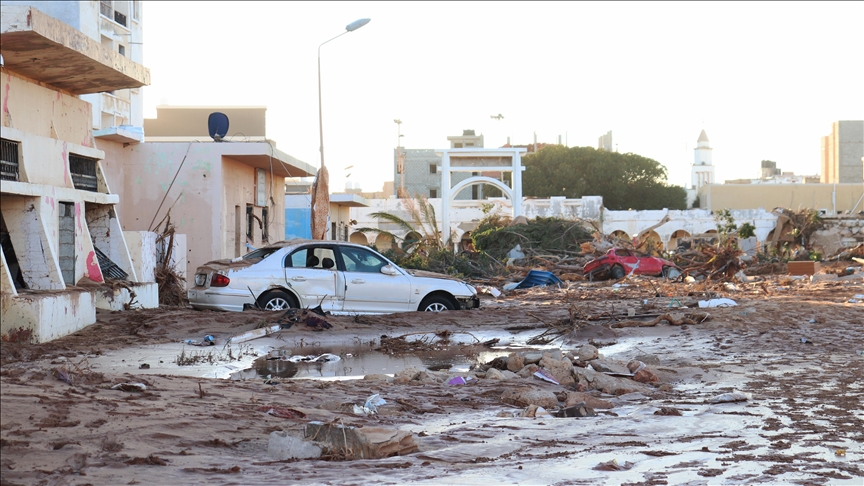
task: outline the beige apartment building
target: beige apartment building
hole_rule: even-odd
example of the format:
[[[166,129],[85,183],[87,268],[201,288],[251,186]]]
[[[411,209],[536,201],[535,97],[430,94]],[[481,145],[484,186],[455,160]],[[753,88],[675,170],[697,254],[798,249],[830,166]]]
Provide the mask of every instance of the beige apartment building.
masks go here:
[[[95,322],[96,307],[122,311],[125,305],[151,307],[158,305],[157,284],[141,282],[140,262],[134,262],[115,209],[120,199],[106,174],[106,151],[99,147],[93,127],[93,105],[81,97],[125,89],[137,89],[150,83],[149,70],[75,28],[28,5],[2,4],[0,91],[2,95],[2,179],[0,203],[2,250],[0,254],[0,326],[4,339],[42,342],[66,335]],[[107,278],[127,281],[134,289],[135,297],[104,285]]]
[[[821,165],[822,173],[820,183],[853,183],[862,184],[864,180],[864,121],[857,121],[838,121],[833,123],[831,133],[821,138]]]

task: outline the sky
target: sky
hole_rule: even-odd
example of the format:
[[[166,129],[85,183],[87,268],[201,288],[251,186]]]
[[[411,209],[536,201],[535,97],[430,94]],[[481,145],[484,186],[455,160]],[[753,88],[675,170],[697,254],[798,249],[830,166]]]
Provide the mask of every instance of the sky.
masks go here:
[[[762,160],[774,160],[782,170],[811,176],[820,172],[820,140],[837,120],[864,120],[864,2],[161,2],[145,1],[143,10],[144,64],[151,71],[151,85],[144,89],[145,118],[156,117],[156,105],[195,106],[267,106],[267,135],[284,152],[319,167],[318,45],[344,32],[347,25],[360,18],[372,19],[367,25],[321,46],[321,89],[325,159],[333,191],[340,191],[347,180],[367,191],[380,190],[384,181],[393,180],[393,155],[401,123],[402,146],[408,149],[448,149],[447,137],[471,128],[484,136],[486,148],[514,144],[549,143],[597,147],[597,138],[611,130],[616,150],[650,157],[667,167],[671,184],[688,185],[696,141],[703,128],[710,139],[717,181],[758,177]]]

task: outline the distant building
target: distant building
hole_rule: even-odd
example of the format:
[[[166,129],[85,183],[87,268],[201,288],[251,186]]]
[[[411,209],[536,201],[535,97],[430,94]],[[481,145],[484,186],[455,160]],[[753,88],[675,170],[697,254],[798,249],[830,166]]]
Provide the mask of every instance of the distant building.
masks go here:
[[[611,130],[606,133],[608,134],[603,135],[598,138],[598,143],[597,150],[604,150],[609,152],[613,151],[612,138],[612,132]]]
[[[821,138],[821,183],[861,183],[864,179],[864,164],[861,159],[864,155],[864,121],[838,121],[833,123],[831,133]]]
[[[435,154],[435,149],[408,149],[400,147],[394,149],[394,181],[393,194],[398,197],[400,191],[404,191],[407,196],[421,195],[428,198],[437,198],[441,196],[441,177],[438,171],[441,161],[441,157]],[[463,130],[462,136],[447,136],[451,148],[484,148],[483,135],[476,135],[474,130]],[[483,199],[481,186],[473,186],[464,190],[456,196],[456,200]],[[471,176],[471,173],[459,173],[452,176],[452,181],[454,185]],[[400,168],[399,158],[400,151],[403,161]]]
[[[691,189],[697,190],[701,187],[715,182],[714,167],[712,163],[712,153],[713,149],[709,146],[709,138],[703,128],[697,141],[697,146],[694,150],[694,161],[691,167]]]

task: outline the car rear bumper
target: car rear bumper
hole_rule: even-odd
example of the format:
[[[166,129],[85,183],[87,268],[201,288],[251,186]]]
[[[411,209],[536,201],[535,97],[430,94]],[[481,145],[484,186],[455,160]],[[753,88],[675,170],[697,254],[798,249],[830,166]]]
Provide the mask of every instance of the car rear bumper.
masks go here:
[[[220,311],[243,312],[245,304],[255,304],[249,292],[240,292],[235,290],[229,289],[216,290],[212,288],[196,288],[188,290],[187,295],[191,306],[198,310],[215,310]]]

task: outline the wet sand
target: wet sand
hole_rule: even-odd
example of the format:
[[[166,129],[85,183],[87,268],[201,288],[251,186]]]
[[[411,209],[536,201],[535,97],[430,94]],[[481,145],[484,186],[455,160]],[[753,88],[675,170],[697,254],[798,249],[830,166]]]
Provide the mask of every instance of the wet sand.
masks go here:
[[[737,284],[737,290],[643,279],[616,288],[610,283],[573,282],[568,289],[535,288],[515,292],[495,301],[486,295],[480,310],[450,313],[326,318],[334,328],[316,333],[299,325],[263,338],[231,346],[230,358],[224,344],[228,337],[275,322],[276,316],[258,312],[234,313],[199,312],[182,308],[98,314],[98,323],[76,334],[42,345],[7,343],[0,344],[0,484],[563,484],[863,484],[864,446],[864,303],[849,303],[864,290],[861,279],[813,283],[776,276],[755,284]],[[402,384],[349,378],[388,370],[349,370],[321,365],[318,379],[279,379],[270,385],[251,367],[255,359],[277,348],[296,355],[336,351],[346,360],[381,347],[381,337],[417,333],[459,364],[449,373],[465,375],[464,362],[531,348],[574,350],[591,341],[605,357],[627,361],[639,355],[656,355],[659,382],[619,396],[590,392],[616,406],[585,418],[514,418],[523,409],[501,402],[503,392],[518,385],[563,394],[567,388],[535,379],[475,380],[460,386],[415,382]],[[420,451],[378,460],[270,460],[266,450],[271,431],[300,432],[309,420],[410,430]],[[713,297],[732,298],[739,306],[707,310],[712,318],[697,325],[609,328],[632,309],[636,315],[654,315]],[[526,346],[525,340],[569,319],[573,307],[584,320],[547,346]],[[357,416],[350,412],[350,404],[361,404],[376,392],[388,402],[376,416]],[[263,405],[289,407],[307,415],[302,419],[284,419],[258,411]],[[214,362],[180,366],[174,361],[183,353],[213,353]],[[733,390],[750,394],[749,401],[713,404],[710,399]],[[406,367],[429,364],[427,352],[415,351],[401,357]],[[210,334],[216,338],[217,346],[197,347],[180,344]],[[129,392],[109,388],[123,382],[143,382],[145,392]],[[468,345],[498,336],[498,348]],[[429,336],[448,331],[449,345]],[[71,384],[58,379],[58,369],[71,379]]]

